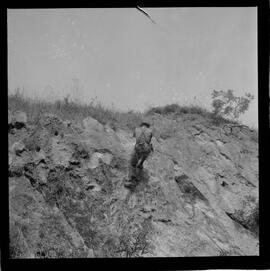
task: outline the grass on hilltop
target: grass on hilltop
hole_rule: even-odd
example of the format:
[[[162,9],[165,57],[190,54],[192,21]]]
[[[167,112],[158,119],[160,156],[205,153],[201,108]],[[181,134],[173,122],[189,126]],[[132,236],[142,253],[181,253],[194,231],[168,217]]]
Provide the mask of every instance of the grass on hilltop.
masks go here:
[[[104,105],[99,102],[94,102],[93,100],[88,104],[81,104],[73,102],[69,102],[65,99],[52,102],[28,98],[17,92],[16,94],[10,94],[8,97],[8,109],[13,112],[18,110],[23,111],[27,114],[28,120],[31,123],[36,123],[41,115],[47,112],[54,114],[65,120],[70,120],[81,121],[86,117],[90,116],[97,120],[104,125],[106,124],[115,130],[117,129],[132,130],[139,125],[145,116],[150,116],[156,114],[164,116],[177,118],[186,115],[194,115],[192,116],[200,115],[210,122],[215,126],[221,126],[225,124],[238,124],[237,122],[226,119],[220,116],[217,116],[208,110],[197,105],[191,105],[183,106],[176,104],[172,104],[164,106],[151,107],[151,108],[142,113],[131,110],[127,112],[120,112],[112,108],[105,107]]]
[[[64,120],[70,120],[81,121],[86,117],[90,116],[97,120],[104,125],[107,124],[115,130],[120,128],[129,130],[133,129],[141,123],[142,119],[142,113],[133,111],[124,112],[120,112],[113,109],[107,108],[99,102],[95,103],[92,100],[88,105],[84,104],[80,104],[73,102],[67,102],[64,100],[58,100],[54,102],[50,102],[43,100],[34,100],[25,97],[20,94],[14,94],[8,96],[8,108],[11,112],[19,110],[25,112],[27,115],[29,123],[36,123],[41,115],[47,112],[54,114],[58,116]]]
[[[216,126],[220,126],[224,124],[239,124],[239,123],[215,114],[207,109],[200,106],[191,104],[186,106],[182,106],[178,104],[168,104],[170,105],[153,107],[146,111],[145,114],[148,115],[157,114],[174,117],[176,118],[185,115],[199,115],[203,117],[214,125]]]

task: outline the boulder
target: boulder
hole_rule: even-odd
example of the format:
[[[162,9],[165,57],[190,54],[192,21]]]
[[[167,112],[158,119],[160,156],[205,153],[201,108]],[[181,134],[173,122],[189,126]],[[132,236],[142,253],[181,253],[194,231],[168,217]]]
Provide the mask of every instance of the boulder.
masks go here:
[[[16,155],[20,156],[22,152],[23,152],[27,149],[25,149],[25,145],[23,143],[19,142],[15,142],[12,146],[11,148],[11,152]]]
[[[52,146],[50,154],[50,157],[54,164],[57,165],[61,165],[65,167],[69,166],[73,153],[72,149],[67,144],[63,143],[59,143],[59,141],[57,140],[52,140]]]
[[[43,167],[39,167],[37,173],[38,183],[41,184],[46,184],[47,182],[48,173],[46,169]]]
[[[25,159],[22,158],[22,157],[10,154],[9,157],[9,177],[15,177],[22,176],[24,173],[24,167],[26,163]]]
[[[100,161],[101,161],[108,165],[111,163],[113,157],[112,154],[108,153],[102,153],[96,152],[92,154],[90,161],[88,164],[89,168],[93,169],[99,166]]]
[[[92,131],[90,130],[95,130],[99,132],[103,132],[104,130],[104,126],[96,120],[95,119],[91,117],[88,117],[83,120],[83,128],[84,126],[85,130],[87,130]]]
[[[42,150],[39,151],[34,153],[33,156],[33,162],[38,165],[40,163],[46,163],[46,155],[44,151]]]
[[[17,111],[13,113],[12,119],[12,123],[15,128],[19,129],[26,126],[27,122],[27,116],[25,112],[19,111]]]

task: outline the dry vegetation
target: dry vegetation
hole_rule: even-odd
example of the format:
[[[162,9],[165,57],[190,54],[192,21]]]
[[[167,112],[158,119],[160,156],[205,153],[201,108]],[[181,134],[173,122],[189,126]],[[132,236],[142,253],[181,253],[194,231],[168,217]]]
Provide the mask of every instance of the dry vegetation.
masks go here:
[[[172,104],[164,106],[151,107],[151,108],[142,113],[131,110],[127,112],[120,112],[112,108],[105,107],[101,102],[92,100],[87,104],[80,104],[73,102],[69,102],[67,98],[53,102],[49,102],[44,100],[35,100],[27,98],[18,92],[15,94],[8,95],[8,107],[10,111],[15,111],[19,110],[25,112],[27,115],[29,123],[37,123],[41,115],[46,112],[54,114],[65,120],[70,120],[81,121],[86,117],[90,116],[99,121],[100,123],[109,125],[114,130],[121,129],[128,130],[132,130],[137,127],[145,116],[150,116],[154,114],[158,114],[175,119],[176,118],[186,115],[195,116],[193,117],[200,116],[211,123],[212,125],[220,127],[225,127],[226,125],[243,127],[240,123],[223,117],[197,105],[189,105],[183,106],[176,104]],[[258,133],[257,129],[251,129],[254,141],[258,141]]]
[[[90,116],[97,120],[103,124],[107,124],[114,129],[134,129],[141,122],[142,118],[142,113],[132,111],[124,112],[119,112],[113,109],[107,108],[99,102],[96,103],[92,101],[88,104],[80,104],[72,102],[68,102],[66,99],[55,101],[54,103],[41,100],[33,100],[24,97],[20,94],[16,94],[8,96],[8,107],[10,111],[15,111],[19,110],[25,112],[27,115],[29,123],[37,123],[40,117],[43,113],[48,112],[54,114],[58,116],[64,120],[70,120],[81,121],[86,117]]]

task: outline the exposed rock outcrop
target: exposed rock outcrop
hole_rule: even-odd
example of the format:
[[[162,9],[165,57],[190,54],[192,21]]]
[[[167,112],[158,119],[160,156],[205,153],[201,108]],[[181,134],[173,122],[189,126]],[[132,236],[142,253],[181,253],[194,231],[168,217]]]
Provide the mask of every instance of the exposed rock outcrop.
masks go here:
[[[128,174],[128,162],[134,143],[131,133],[120,130],[116,132],[108,127],[89,117],[83,120],[81,124],[70,121],[63,122],[59,117],[48,114],[42,117],[36,125],[25,130],[13,125],[9,137],[9,189],[11,257],[18,258],[62,257],[139,257],[210,256],[219,255],[225,251],[230,255],[258,255],[258,180],[258,145],[249,134],[227,135],[219,128],[200,117],[171,119],[160,116],[152,116],[157,138],[153,140],[154,151],[145,163],[144,169],[138,172],[139,184],[132,190],[126,189],[123,184]],[[17,116],[15,123],[23,123],[27,126],[27,118]]]

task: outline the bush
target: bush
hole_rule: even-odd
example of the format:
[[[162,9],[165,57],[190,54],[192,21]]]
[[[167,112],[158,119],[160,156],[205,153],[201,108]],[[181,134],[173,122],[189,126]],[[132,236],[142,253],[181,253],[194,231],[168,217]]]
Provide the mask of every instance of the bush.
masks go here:
[[[172,114],[176,115],[189,114],[199,114],[204,116],[208,116],[211,114],[207,110],[199,106],[195,105],[185,106],[181,106],[177,104],[171,104],[169,105],[157,107],[153,107],[146,111],[146,115],[158,114],[163,115],[168,115]]]
[[[204,117],[208,119],[212,119],[214,118],[214,114],[209,111],[208,110],[197,105],[181,106],[177,104],[171,104],[169,105],[157,107],[153,107],[146,111],[144,115],[148,115],[159,114],[165,116],[174,116],[176,117],[181,116],[186,114],[195,115],[199,115]]]
[[[234,120],[238,119],[240,115],[244,113],[248,108],[250,103],[254,98],[254,96],[249,93],[245,93],[245,97],[238,97],[233,94],[233,90],[228,89],[230,90],[225,91],[221,90],[219,91],[213,90],[212,95],[212,99],[213,113],[214,115],[225,116],[232,118]]]

